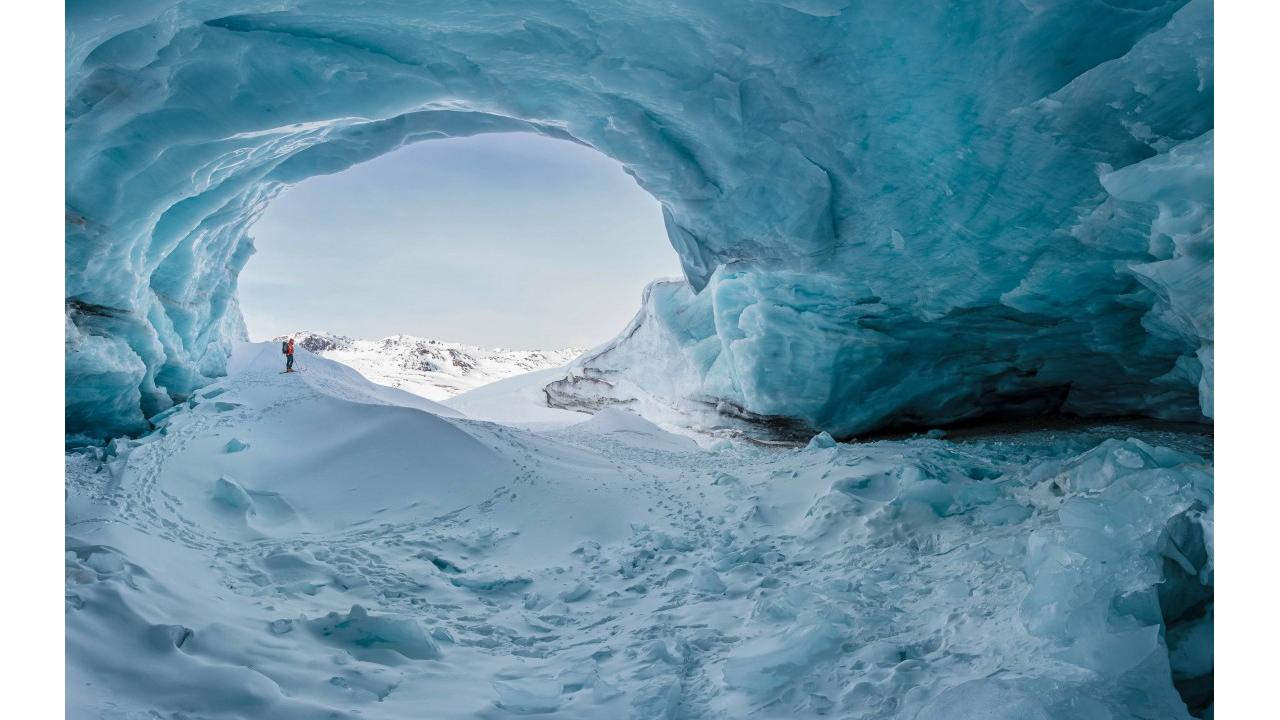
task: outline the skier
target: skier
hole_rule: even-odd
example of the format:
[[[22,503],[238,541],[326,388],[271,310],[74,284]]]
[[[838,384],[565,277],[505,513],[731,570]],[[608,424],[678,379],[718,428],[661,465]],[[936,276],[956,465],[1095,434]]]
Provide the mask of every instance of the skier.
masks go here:
[[[292,337],[282,343],[282,352],[286,357],[286,368],[285,372],[294,372],[293,368],[294,358],[294,340]]]

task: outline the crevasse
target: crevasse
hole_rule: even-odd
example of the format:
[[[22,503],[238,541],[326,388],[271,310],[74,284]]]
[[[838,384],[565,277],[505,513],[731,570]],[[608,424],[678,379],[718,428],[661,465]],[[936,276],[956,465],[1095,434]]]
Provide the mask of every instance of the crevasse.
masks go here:
[[[619,401],[849,435],[888,425],[943,423],[986,415],[1058,412],[1196,420],[1212,417],[1213,5],[1207,0],[927,2],[911,7],[879,0],[577,2],[569,0],[401,3],[123,1],[67,3],[66,431],[98,439],[145,431],[151,418],[225,371],[229,347],[245,333],[236,302],[236,276],[254,252],[249,228],[275,193],[311,175],[331,173],[418,140],[520,129],[584,143],[618,160],[662,206],[670,241],[682,259],[685,281],[654,286],[624,336],[582,359],[548,394],[561,405],[591,405]]]

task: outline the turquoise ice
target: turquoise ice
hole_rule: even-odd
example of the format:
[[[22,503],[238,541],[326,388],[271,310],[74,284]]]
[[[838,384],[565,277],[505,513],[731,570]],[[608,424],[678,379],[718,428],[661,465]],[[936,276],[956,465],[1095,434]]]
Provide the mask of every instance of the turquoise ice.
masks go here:
[[[308,176],[334,172],[415,141],[497,131],[528,131],[584,143],[616,159],[660,202],[686,281],[651,291],[633,334],[583,362],[558,394],[566,405],[632,400],[680,414],[712,412],[841,436],[891,424],[933,425],[980,415],[1054,411],[1199,420],[1212,415],[1212,4],[1206,0],[924,2],[817,0],[586,2],[568,0],[402,3],[183,1],[175,2],[70,2],[67,7],[66,248],[67,431],[102,438],[143,431],[152,417],[225,372],[230,343],[244,336],[236,299],[236,276],[254,252],[249,228],[275,194]]]

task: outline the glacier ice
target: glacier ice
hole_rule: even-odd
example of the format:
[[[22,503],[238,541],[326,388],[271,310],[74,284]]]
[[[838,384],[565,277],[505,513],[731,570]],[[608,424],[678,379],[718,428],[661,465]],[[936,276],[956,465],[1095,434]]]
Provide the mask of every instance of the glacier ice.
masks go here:
[[[66,430],[76,437],[105,438],[145,431],[151,418],[227,371],[229,348],[244,332],[236,300],[236,276],[254,252],[249,230],[273,195],[308,176],[330,173],[415,141],[488,132],[530,131],[589,145],[618,160],[662,205],[669,240],[681,257],[686,280],[651,291],[632,334],[582,362],[568,381],[549,391],[568,407],[630,401],[638,407],[708,413],[840,436],[887,425],[938,424],[974,416],[1059,411],[1199,420],[1212,414],[1212,5],[1210,0],[935,2],[910,9],[886,0],[515,1],[406,3],[78,0],[66,4]]]

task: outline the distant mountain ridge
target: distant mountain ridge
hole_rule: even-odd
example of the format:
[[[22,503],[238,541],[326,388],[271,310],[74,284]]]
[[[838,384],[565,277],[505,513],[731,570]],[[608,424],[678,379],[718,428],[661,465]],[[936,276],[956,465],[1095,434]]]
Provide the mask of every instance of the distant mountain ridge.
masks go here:
[[[376,340],[359,339],[324,331],[305,330],[273,338],[278,342],[293,337],[299,346],[313,353],[352,367],[374,382],[402,389],[434,401],[442,401],[461,393],[492,382],[523,373],[564,366],[584,352],[584,348],[569,348],[550,350],[528,350],[489,348],[400,334]]]

